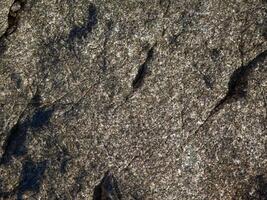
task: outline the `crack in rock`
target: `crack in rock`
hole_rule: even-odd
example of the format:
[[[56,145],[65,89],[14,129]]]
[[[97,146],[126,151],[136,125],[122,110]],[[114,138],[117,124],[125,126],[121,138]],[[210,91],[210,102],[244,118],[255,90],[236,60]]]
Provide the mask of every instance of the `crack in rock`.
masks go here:
[[[110,199],[115,200],[121,200],[122,198],[121,194],[119,190],[117,181],[113,175],[109,170],[108,172],[106,172],[100,183],[95,187],[93,196],[93,200],[106,200]]]
[[[135,90],[139,89],[143,84],[144,82],[144,80],[148,72],[148,66],[151,62],[153,58],[154,54],[154,49],[156,44],[152,46],[147,53],[146,59],[142,65],[140,65],[137,73],[133,81],[132,82],[132,88]]]
[[[242,98],[246,97],[248,84],[248,78],[252,72],[257,66],[257,65],[262,64],[265,60],[267,56],[267,49],[259,54],[245,65],[242,65],[234,71],[230,77],[228,84],[228,89],[226,94],[215,106],[210,112],[210,113],[203,123],[199,127],[196,131],[196,132],[201,129],[200,128],[204,126],[209,119],[220,110],[227,104],[239,99]]]

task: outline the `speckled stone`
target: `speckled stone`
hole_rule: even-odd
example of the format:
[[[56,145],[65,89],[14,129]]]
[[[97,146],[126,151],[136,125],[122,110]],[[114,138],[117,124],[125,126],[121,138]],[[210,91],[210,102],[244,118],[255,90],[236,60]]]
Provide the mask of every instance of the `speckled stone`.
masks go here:
[[[266,2],[261,0],[229,0],[225,1],[213,0],[204,1],[194,0],[189,1],[161,0],[101,0],[97,1],[81,0],[28,0],[16,14],[17,28],[14,32],[0,40],[5,46],[0,54],[0,122],[1,126],[0,141],[0,198],[7,199],[92,199],[95,187],[99,183],[106,171],[110,170],[117,179],[123,199],[161,200],[190,199],[263,199],[267,189],[266,121],[267,113],[267,81]],[[3,35],[7,27],[7,17],[13,1],[0,1],[0,31]]]
[[[11,4],[12,6],[13,0],[1,0],[0,3],[0,37],[2,37],[2,36],[5,32],[8,26],[8,15]]]

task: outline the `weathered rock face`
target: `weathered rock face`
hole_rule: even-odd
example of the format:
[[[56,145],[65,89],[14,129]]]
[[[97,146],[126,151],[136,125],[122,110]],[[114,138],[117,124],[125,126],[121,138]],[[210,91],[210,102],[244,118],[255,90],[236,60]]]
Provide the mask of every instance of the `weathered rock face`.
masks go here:
[[[160,0],[132,1],[103,0],[99,1],[79,0],[18,0],[14,1],[2,0],[0,4],[0,101],[1,105],[0,122],[1,126],[0,143],[0,199],[92,199],[95,187],[100,181],[107,170],[111,170],[117,179],[123,199],[261,199],[266,198],[267,182],[266,128],[267,124],[267,48],[266,1],[258,0],[199,1],[195,0],[189,1]]]
[[[0,2],[0,36],[2,36],[5,32],[8,26],[8,16],[10,8],[13,2],[14,1],[9,0],[5,0]]]

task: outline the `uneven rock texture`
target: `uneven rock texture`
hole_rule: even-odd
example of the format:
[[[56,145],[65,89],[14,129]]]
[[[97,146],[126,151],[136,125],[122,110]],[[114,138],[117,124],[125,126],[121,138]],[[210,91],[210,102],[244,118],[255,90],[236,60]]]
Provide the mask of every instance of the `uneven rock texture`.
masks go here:
[[[0,1],[0,37],[4,34],[8,26],[8,16],[10,8],[13,2],[14,1],[8,0],[4,0]]]
[[[112,171],[117,180],[122,199],[144,200],[201,199],[267,199],[267,157],[266,153],[267,125],[267,2],[262,0],[205,0],[136,0],[100,0],[96,1],[82,0],[1,0],[0,5],[0,147],[0,199],[93,199],[93,192],[107,170]]]

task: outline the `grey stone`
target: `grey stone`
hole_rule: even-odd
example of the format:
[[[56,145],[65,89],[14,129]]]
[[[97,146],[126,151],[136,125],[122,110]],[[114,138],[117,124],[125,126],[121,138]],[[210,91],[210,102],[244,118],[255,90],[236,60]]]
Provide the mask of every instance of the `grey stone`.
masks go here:
[[[266,194],[267,174],[266,135],[267,98],[266,94],[267,88],[266,2],[261,0],[245,1],[201,1],[145,0],[133,1],[103,0],[99,1],[79,0],[18,1],[22,5],[15,15],[13,24],[7,21],[13,1],[0,1],[0,10],[1,36],[0,43],[0,101],[1,105],[0,120],[1,129],[0,138],[0,197],[8,199],[93,199],[94,187],[99,184],[106,171],[110,170],[116,179],[123,199],[263,199]]]
[[[2,36],[5,32],[8,26],[8,16],[9,10],[13,2],[13,0],[1,0],[0,3],[0,37],[2,37]]]

